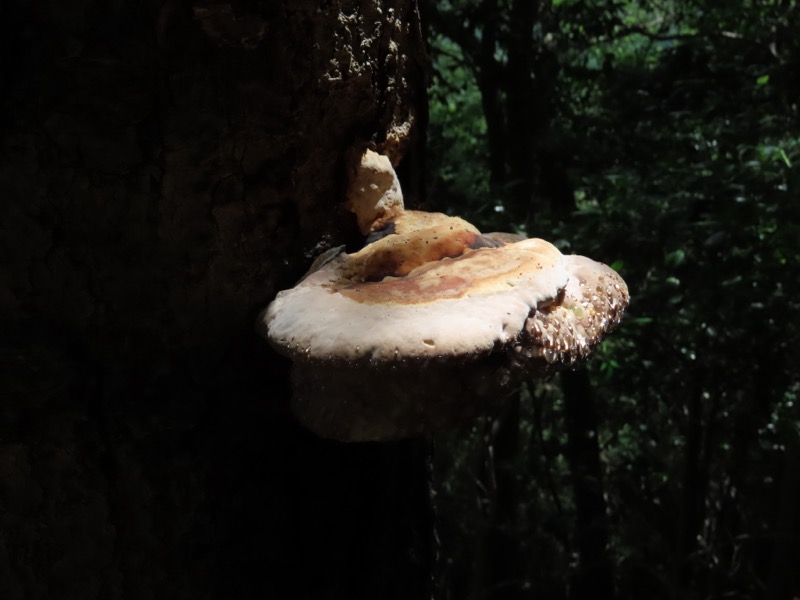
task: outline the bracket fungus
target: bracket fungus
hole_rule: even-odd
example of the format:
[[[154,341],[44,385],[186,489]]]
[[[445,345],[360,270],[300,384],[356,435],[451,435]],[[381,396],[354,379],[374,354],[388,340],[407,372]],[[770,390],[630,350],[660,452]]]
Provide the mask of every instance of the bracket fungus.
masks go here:
[[[465,220],[440,214],[405,210],[397,178],[387,158],[368,151],[351,174],[346,207],[356,214],[361,232],[368,236],[366,246],[356,253],[341,253],[316,262],[311,271],[292,289],[282,291],[258,318],[257,329],[277,351],[293,359],[293,413],[305,427],[324,437],[347,441],[375,441],[410,437],[462,422],[502,402],[504,392],[517,376],[544,377],[586,358],[607,332],[617,325],[628,303],[628,290],[622,278],[607,266],[584,257],[564,255],[548,241],[507,234],[482,234]]]

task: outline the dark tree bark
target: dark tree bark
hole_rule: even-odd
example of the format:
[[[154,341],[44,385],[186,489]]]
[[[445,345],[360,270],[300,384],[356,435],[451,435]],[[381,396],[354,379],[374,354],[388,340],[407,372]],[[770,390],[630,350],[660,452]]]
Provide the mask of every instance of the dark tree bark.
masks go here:
[[[347,150],[371,144],[397,162],[412,145],[424,113],[423,45],[415,2],[370,0],[321,2],[123,1],[114,3],[7,2],[2,11],[0,146],[0,595],[6,600],[46,598],[420,598],[427,594],[430,553],[424,449],[417,444],[346,446],[322,441],[298,429],[288,415],[288,366],[251,332],[254,316],[277,292],[299,278],[315,253],[354,235],[355,223],[340,210]]]

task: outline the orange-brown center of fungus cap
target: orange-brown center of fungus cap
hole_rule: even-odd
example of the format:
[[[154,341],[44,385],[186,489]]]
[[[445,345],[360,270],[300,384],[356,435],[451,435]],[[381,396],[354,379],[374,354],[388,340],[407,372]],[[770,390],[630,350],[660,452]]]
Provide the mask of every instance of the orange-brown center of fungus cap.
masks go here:
[[[388,276],[404,276],[422,265],[445,258],[451,258],[460,256],[475,246],[481,234],[476,228],[462,219],[437,213],[426,213],[414,211],[407,211],[392,221],[392,233],[370,244],[360,251],[349,255],[350,265],[347,276],[354,281],[379,281]]]
[[[361,283],[350,283],[345,281],[342,287],[336,286],[339,293],[359,303],[382,304],[420,304],[474,295],[486,295],[509,290],[526,283],[540,271],[558,266],[562,258],[560,252],[549,243],[539,239],[531,239],[497,248],[470,250],[456,258],[434,259],[418,266],[402,277],[387,277],[381,281]]]
[[[543,240],[531,239],[499,247],[471,249],[467,243],[454,245],[462,254],[452,258],[433,252],[402,276],[389,275],[370,282],[358,268],[370,263],[370,253],[387,254],[390,245],[403,254],[402,236],[390,235],[353,255],[341,254],[308,276],[294,288],[280,293],[261,316],[269,340],[285,354],[299,359],[347,363],[390,362],[448,356],[476,357],[517,340],[530,313],[554,301],[567,284],[568,275],[563,266],[564,258],[556,248]],[[417,232],[422,238],[405,239],[408,244],[414,245],[437,228]],[[483,242],[476,232],[474,241]]]

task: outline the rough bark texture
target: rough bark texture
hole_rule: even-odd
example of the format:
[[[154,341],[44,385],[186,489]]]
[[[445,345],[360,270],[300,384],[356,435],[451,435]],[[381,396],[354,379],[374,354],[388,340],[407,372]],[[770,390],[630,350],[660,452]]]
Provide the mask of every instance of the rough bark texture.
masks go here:
[[[427,586],[426,489],[423,452],[416,444],[346,447],[318,440],[295,427],[286,410],[290,392],[287,365],[252,334],[253,317],[281,288],[293,284],[316,252],[356,234],[355,222],[338,208],[344,187],[346,150],[371,143],[398,162],[413,139],[425,92],[418,15],[411,1],[160,2],[12,2],[1,9],[0,119],[0,596],[5,600],[49,598],[412,598]]]

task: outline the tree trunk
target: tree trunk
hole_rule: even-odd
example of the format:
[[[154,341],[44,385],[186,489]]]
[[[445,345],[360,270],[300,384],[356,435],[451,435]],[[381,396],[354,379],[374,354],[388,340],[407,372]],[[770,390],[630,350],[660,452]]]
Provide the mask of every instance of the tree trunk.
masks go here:
[[[495,57],[497,44],[499,11],[496,0],[483,0],[479,8],[484,16],[484,25],[478,46],[476,78],[481,96],[481,103],[487,127],[487,136],[490,184],[495,187],[503,185],[506,179],[507,139],[506,121],[502,105],[502,91],[503,81],[502,68]],[[464,43],[461,47],[466,49]]]
[[[549,122],[550,114],[540,114],[535,111],[541,100],[534,92],[533,75],[533,54],[536,50],[533,38],[533,28],[539,8],[539,2],[528,0],[514,0],[510,10],[508,53],[508,72],[506,82],[506,101],[508,120],[508,135],[506,141],[508,148],[509,182],[509,192],[513,200],[513,205],[523,207],[528,211],[537,212],[533,197],[534,187],[534,171],[533,148],[539,134],[541,125]]]
[[[513,398],[509,398],[500,413],[488,422],[486,467],[482,477],[484,486],[489,492],[489,501],[487,521],[476,542],[476,553],[473,568],[473,596],[487,600],[518,600],[530,597],[528,587],[521,541],[519,537],[519,513],[520,493],[515,461],[520,451],[520,395],[518,391]]]
[[[425,101],[423,46],[415,2],[370,0],[319,2],[122,1],[113,3],[14,3],[3,10],[0,141],[0,595],[5,600],[49,598],[422,598],[428,594],[430,550],[425,452],[417,442],[349,447],[319,440],[297,428],[286,412],[290,391],[287,364],[252,333],[253,319],[279,289],[294,284],[317,252],[356,235],[354,221],[340,210],[347,150],[371,144],[398,162],[414,139]]]
[[[800,502],[800,442],[795,438],[786,451],[778,496],[775,503],[776,508],[772,523],[772,529],[775,538],[772,544],[769,568],[763,598],[786,598],[795,596],[800,586],[800,575],[792,557],[797,557],[797,550],[800,545],[800,519],[798,515],[797,507]]]
[[[705,582],[698,581],[698,574],[693,556],[698,546],[698,538],[701,533],[705,516],[705,504],[708,481],[707,462],[704,453],[704,435],[710,435],[703,413],[704,370],[700,367],[692,369],[690,389],[684,407],[686,422],[684,437],[685,443],[679,515],[676,531],[677,535],[676,574],[674,581],[673,598],[685,597],[686,590],[700,590]]]
[[[609,534],[597,435],[597,422],[588,373],[583,369],[561,373],[565,405],[565,419],[568,437],[566,453],[570,468],[574,494],[576,514],[576,532],[578,556],[578,568],[571,588],[570,597],[576,600],[591,598],[613,599],[614,595],[614,582],[612,566],[608,553]]]

